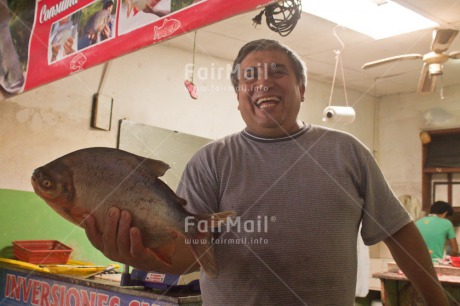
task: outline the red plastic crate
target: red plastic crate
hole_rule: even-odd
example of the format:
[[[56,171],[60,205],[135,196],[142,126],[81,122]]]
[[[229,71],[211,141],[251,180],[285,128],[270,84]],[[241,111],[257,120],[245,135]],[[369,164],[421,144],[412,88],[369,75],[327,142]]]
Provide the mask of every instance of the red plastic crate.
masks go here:
[[[455,267],[460,267],[460,257],[454,256],[450,256],[451,264]]]
[[[13,241],[13,252],[15,257],[20,260],[31,263],[36,264],[66,264],[73,250],[69,247],[58,241],[54,240],[28,240],[26,241]]]

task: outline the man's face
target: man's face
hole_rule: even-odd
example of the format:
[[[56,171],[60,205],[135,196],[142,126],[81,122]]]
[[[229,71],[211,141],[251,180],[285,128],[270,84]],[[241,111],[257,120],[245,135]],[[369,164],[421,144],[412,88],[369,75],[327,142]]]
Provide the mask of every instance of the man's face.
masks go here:
[[[286,54],[277,50],[270,51],[255,51],[248,54],[240,64],[239,79],[237,95],[239,103],[238,107],[249,131],[257,136],[272,137],[276,137],[285,136],[298,130],[297,117],[300,107],[301,100],[304,95],[305,89],[305,85],[300,83],[296,78],[294,68]]]

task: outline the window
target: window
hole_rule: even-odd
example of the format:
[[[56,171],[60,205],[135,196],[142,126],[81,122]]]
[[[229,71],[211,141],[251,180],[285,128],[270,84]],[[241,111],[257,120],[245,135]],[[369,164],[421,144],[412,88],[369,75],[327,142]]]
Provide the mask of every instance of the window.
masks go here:
[[[422,207],[424,211],[429,212],[431,206],[434,201],[442,200],[452,204],[454,211],[454,215],[451,219],[455,225],[460,225],[460,128],[455,129],[427,131],[421,133],[422,145]]]

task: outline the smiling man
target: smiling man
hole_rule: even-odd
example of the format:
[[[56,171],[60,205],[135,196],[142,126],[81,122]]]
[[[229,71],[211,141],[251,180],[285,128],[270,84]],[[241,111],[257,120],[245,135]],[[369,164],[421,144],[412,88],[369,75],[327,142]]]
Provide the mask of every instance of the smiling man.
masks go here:
[[[422,294],[429,305],[448,305],[448,301],[438,281],[423,239],[412,221],[389,187],[369,151],[354,137],[345,133],[305,123],[297,118],[306,89],[306,69],[302,60],[286,46],[276,41],[263,39],[250,42],[241,49],[234,63],[231,77],[238,99],[238,108],[247,126],[244,130],[208,144],[196,153],[187,165],[177,191],[178,195],[187,200],[187,210],[198,215],[234,209],[243,224],[253,224],[252,220],[272,220],[260,228],[235,228],[217,233],[213,249],[219,270],[217,278],[211,278],[201,273],[200,284],[204,305],[354,305],[357,259],[357,238],[360,233],[367,245],[385,241],[399,266]],[[184,238],[178,237],[172,266],[165,266],[144,246],[138,230],[130,226],[130,213],[113,209],[107,218],[103,234],[97,232],[93,217],[87,218],[87,234],[94,245],[110,258],[140,268],[169,273],[181,273],[197,268],[193,258],[184,246]],[[239,241],[244,243],[224,243],[228,241]]]
[[[235,62],[231,76],[233,85],[237,93],[238,107],[247,126],[247,131],[255,135],[270,138],[284,136],[298,131],[303,124],[296,119],[300,109],[300,103],[304,101],[306,78],[306,69],[302,62],[289,60],[295,56],[282,51],[262,50],[256,50],[249,53],[241,52]],[[241,49],[247,51],[251,46]]]

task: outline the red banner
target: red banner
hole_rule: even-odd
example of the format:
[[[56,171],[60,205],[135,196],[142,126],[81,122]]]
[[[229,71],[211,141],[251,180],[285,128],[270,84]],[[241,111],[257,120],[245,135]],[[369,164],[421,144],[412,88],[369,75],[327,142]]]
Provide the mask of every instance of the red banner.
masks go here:
[[[247,11],[275,2],[274,0],[116,0],[39,0],[35,3],[29,0],[0,1],[0,65],[0,84],[7,92],[18,93],[53,81],[147,46],[158,43]]]

